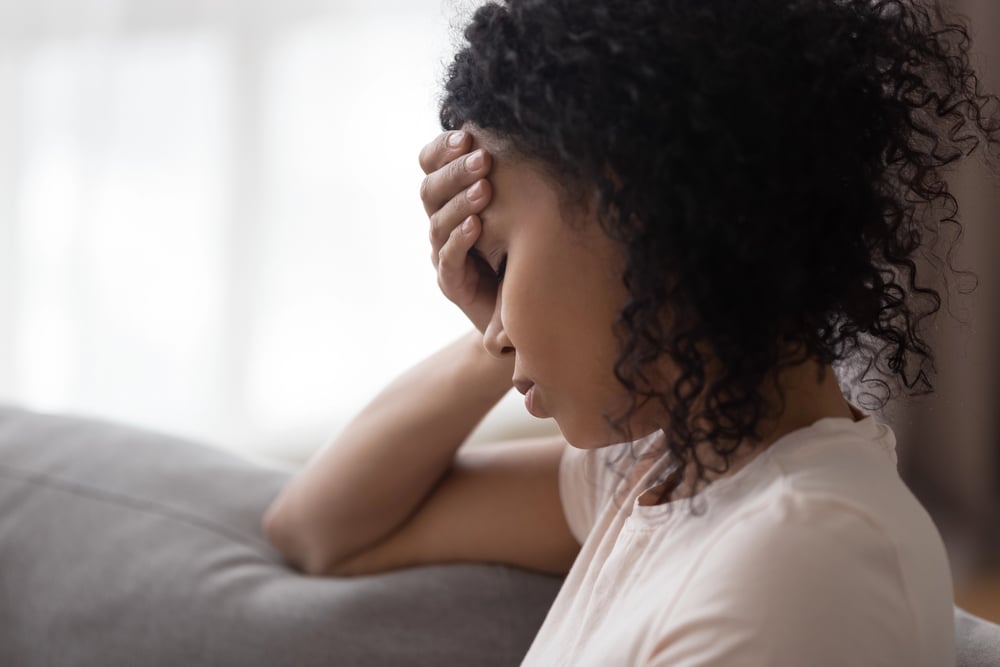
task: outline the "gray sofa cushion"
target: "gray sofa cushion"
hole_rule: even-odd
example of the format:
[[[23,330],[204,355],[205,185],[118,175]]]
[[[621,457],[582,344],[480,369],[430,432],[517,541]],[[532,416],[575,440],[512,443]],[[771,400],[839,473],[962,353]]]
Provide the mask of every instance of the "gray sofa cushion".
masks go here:
[[[1000,626],[977,617],[956,606],[955,613],[955,630],[958,667],[1000,667]]]
[[[298,665],[518,665],[561,584],[561,579],[493,564],[466,564],[417,568],[361,578],[307,578],[292,572],[263,538],[259,525],[261,514],[291,473],[254,464],[233,455],[172,437],[96,420],[36,413],[0,405],[0,665],[50,666]]]

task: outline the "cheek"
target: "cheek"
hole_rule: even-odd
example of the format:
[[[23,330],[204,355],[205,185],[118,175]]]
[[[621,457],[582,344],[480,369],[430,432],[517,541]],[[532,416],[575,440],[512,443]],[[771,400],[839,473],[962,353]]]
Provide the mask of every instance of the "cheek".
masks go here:
[[[508,253],[508,263],[504,280],[500,287],[500,316],[506,333],[517,347],[517,339],[532,335],[532,332],[540,326],[544,326],[550,307],[551,297],[546,293],[552,283],[551,276],[546,274],[544,261],[530,252],[523,252],[513,246]]]

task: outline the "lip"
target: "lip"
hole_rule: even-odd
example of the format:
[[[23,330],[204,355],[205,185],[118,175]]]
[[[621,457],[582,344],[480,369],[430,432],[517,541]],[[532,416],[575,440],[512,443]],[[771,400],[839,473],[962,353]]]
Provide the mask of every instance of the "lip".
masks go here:
[[[518,391],[525,396],[524,404],[527,411],[533,416],[537,418],[543,419],[549,416],[535,401],[535,385],[532,381],[522,378],[514,378],[513,382]]]

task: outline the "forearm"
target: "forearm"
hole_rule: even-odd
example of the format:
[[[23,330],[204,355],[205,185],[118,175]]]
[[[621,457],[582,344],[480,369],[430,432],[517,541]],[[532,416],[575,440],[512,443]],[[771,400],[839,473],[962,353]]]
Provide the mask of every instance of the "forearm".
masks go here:
[[[449,469],[457,449],[487,412],[511,387],[513,360],[492,358],[483,348],[481,334],[472,331],[403,374],[376,397],[329,445],[319,452],[281,494],[266,514],[264,526],[269,539],[296,565],[314,571],[355,554],[379,541],[403,524]]]

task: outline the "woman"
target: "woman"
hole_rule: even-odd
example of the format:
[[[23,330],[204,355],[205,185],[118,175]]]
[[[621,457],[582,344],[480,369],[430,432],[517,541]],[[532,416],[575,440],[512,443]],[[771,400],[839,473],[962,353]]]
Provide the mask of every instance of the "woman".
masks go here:
[[[288,486],[265,517],[265,532],[292,563],[311,574],[353,575],[432,562],[495,561],[568,576],[523,664],[530,665],[953,665],[952,590],[946,553],[931,519],[897,476],[892,428],[854,405],[878,411],[892,395],[930,392],[934,357],[920,329],[940,307],[940,296],[917,271],[917,258],[949,257],[935,243],[960,224],[942,170],[980,147],[988,154],[1000,145],[999,100],[982,92],[969,64],[967,32],[922,3],[882,0],[714,0],[710,2],[512,0],[480,7],[465,30],[466,43],[449,68],[440,112],[445,132],[420,153],[433,259],[442,292],[466,313],[476,329],[396,380]],[[478,421],[512,385],[524,394],[529,413],[557,420],[562,437],[458,450]]]

